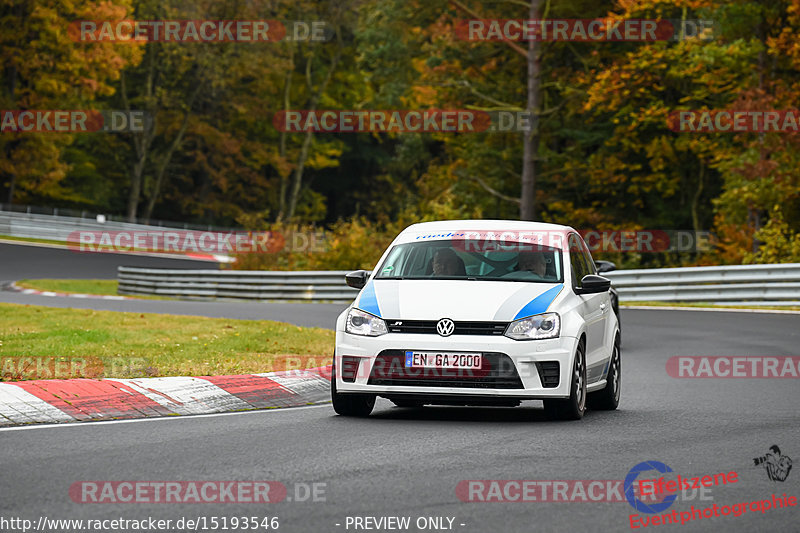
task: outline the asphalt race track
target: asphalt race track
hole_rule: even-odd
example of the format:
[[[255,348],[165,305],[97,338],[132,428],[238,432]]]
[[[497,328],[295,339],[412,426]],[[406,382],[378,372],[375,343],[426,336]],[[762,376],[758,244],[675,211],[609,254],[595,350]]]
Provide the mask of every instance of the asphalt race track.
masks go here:
[[[117,279],[117,266],[131,266],[149,268],[173,268],[218,269],[217,262],[197,260],[109,253],[83,253],[61,248],[32,245],[0,243],[0,282],[24,279]]]
[[[152,300],[106,300],[40,296],[0,290],[0,303],[39,305],[52,307],[169,314],[222,318],[283,321],[302,326],[323,327],[332,328],[330,316],[336,317],[347,305],[342,304],[320,304],[312,306],[304,304],[280,303],[266,304],[254,302],[184,301]],[[65,249],[0,243],[0,287],[6,282],[27,279],[49,278],[58,279],[116,279],[117,266],[133,266],[163,268],[217,269],[217,262],[104,253],[78,253]]]
[[[410,516],[413,524],[418,517],[454,517],[453,530],[467,532],[630,531],[629,515],[635,511],[628,503],[560,502],[469,503],[458,500],[455,489],[460,480],[622,480],[633,466],[645,460],[662,461],[684,477],[737,471],[738,483],[714,488],[706,500],[677,501],[672,507],[678,511],[766,499],[775,494],[799,495],[800,472],[792,471],[785,482],[770,481],[762,467],[753,466],[753,458],[765,454],[773,443],[796,461],[800,455],[800,389],[794,379],[673,379],[664,372],[667,359],[675,355],[798,355],[798,315],[738,313],[622,310],[626,336],[623,351],[623,399],[618,412],[589,412],[581,422],[548,423],[537,406],[515,408],[450,408],[399,409],[381,400],[369,420],[337,417],[329,406],[117,423],[103,423],[0,431],[4,453],[0,457],[0,515],[36,519],[42,515],[52,518],[115,519],[257,516],[279,516],[281,532],[357,531],[346,527],[347,516]],[[72,482],[94,480],[276,480],[287,486],[289,499],[305,484],[324,483],[324,501],[263,504],[77,504],[67,494]],[[684,525],[652,526],[647,530],[714,531],[797,531],[797,507],[704,519]]]
[[[306,327],[321,327],[332,329],[335,318],[348,305],[344,304],[267,303],[234,301],[182,301],[160,300],[115,300],[81,299],[69,297],[51,297],[39,295],[30,295],[8,291],[0,291],[0,303],[12,303],[64,308],[92,309],[101,310],[198,316],[251,320],[271,320],[289,323]]]
[[[212,517],[279,517],[279,532],[394,531],[386,528],[354,528],[355,517],[411,517],[411,528],[397,531],[523,532],[578,531],[628,531],[634,509],[626,502],[464,502],[455,492],[461,480],[621,480],[641,461],[661,461],[685,478],[737,471],[738,482],[678,500],[667,512],[770,499],[772,495],[800,496],[800,472],[797,465],[784,482],[770,481],[764,468],[753,463],[774,444],[795,461],[800,460],[800,390],[795,379],[675,379],[664,370],[669,357],[685,355],[800,356],[800,316],[789,314],[622,309],[624,329],[622,404],[616,412],[589,412],[581,422],[547,422],[537,401],[515,408],[426,407],[419,410],[397,408],[382,399],[368,420],[337,417],[329,405],[205,416],[0,429],[0,517],[30,519],[148,519],[205,519],[210,531]],[[288,488],[287,500],[276,503],[87,504],[73,502],[68,489],[78,481],[278,481]],[[32,304],[244,318],[270,318],[330,328],[342,305],[82,300],[0,292],[0,300]],[[682,525],[651,525],[647,531],[798,531],[798,507],[699,520]],[[114,257],[101,254],[102,265],[78,267],[79,253],[58,261],[50,259],[34,267],[46,277],[113,277]],[[36,276],[20,261],[7,262],[9,249],[0,247],[0,280]],[[442,516],[445,529],[417,529],[416,519]],[[320,490],[316,501],[298,501],[315,482]],[[174,525],[165,531],[195,530]],[[136,258],[151,266],[155,258]],[[53,267],[70,270],[56,276]]]

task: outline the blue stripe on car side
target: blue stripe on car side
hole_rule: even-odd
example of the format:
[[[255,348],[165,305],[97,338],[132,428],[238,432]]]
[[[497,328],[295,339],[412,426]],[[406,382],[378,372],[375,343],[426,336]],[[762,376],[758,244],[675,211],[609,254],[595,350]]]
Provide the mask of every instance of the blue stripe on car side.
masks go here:
[[[373,282],[371,281],[363,288],[359,301],[358,308],[381,318],[381,314],[377,299]]]
[[[558,294],[559,294],[563,287],[563,283],[556,286],[541,294],[527,304],[518,312],[514,318],[514,320],[538,314],[544,313]]]

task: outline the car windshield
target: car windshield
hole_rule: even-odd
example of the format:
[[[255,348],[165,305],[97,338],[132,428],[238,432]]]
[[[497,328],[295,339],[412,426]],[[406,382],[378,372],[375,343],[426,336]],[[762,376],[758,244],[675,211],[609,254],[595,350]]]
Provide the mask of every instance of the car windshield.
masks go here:
[[[469,250],[468,241],[454,240],[443,241],[414,242],[395,245],[377,271],[376,279],[458,279],[555,283],[563,281],[562,256],[560,249],[526,243],[507,243],[494,249]]]

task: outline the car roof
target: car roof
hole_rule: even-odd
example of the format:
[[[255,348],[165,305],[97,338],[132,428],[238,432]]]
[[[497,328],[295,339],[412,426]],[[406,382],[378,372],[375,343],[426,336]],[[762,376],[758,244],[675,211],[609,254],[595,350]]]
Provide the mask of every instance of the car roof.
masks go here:
[[[521,234],[538,233],[555,233],[563,235],[567,232],[575,230],[569,226],[536,222],[513,220],[492,220],[474,219],[472,220],[450,220],[420,223],[411,225],[401,232],[395,240],[395,244],[407,242],[418,241],[421,237],[427,240],[450,239],[454,237],[453,233],[468,232],[478,232],[482,234],[498,232],[517,232]]]
[[[486,231],[509,230],[522,230],[526,231],[549,230],[564,231],[573,229],[568,226],[548,223],[513,220],[481,219],[470,219],[466,220],[449,220],[417,223],[407,227],[402,233],[409,232],[423,232],[465,230],[482,230]]]

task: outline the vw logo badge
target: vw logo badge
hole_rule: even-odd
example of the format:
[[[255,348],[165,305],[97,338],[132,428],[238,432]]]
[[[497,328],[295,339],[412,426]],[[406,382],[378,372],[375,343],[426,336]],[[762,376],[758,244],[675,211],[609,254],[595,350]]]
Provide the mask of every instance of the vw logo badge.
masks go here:
[[[443,318],[437,322],[436,328],[439,335],[446,337],[451,335],[454,331],[455,324],[451,319],[447,318]]]

